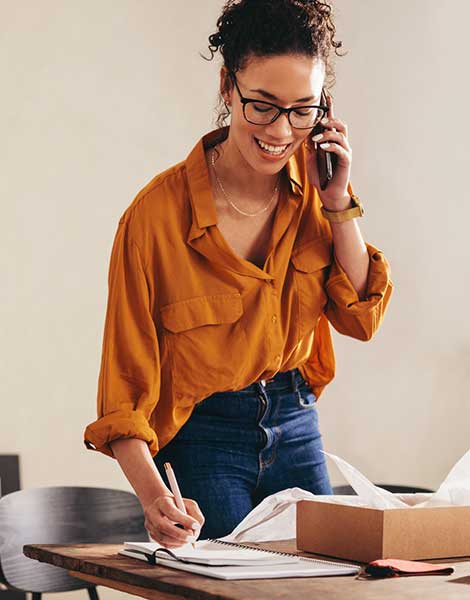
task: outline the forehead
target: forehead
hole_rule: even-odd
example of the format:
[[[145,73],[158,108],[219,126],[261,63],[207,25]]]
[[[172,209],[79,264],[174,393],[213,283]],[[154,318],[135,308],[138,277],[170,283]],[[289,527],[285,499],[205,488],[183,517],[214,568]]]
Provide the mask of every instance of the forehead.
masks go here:
[[[248,58],[243,68],[237,74],[237,78],[243,85],[245,89],[261,89],[275,96],[279,99],[287,103],[301,97],[314,96],[315,98],[319,97],[323,86],[325,75],[325,65],[321,59],[300,55],[285,55],[262,57],[253,56]]]

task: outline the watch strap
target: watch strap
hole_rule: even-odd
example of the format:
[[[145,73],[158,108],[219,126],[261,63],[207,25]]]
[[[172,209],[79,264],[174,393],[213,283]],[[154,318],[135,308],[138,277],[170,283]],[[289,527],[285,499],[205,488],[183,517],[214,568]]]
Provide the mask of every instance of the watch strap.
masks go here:
[[[361,202],[358,196],[354,194],[351,194],[351,207],[347,209],[340,211],[335,211],[329,210],[322,206],[321,209],[322,214],[325,218],[331,222],[335,222],[337,223],[342,222],[358,217],[362,217],[365,211]]]

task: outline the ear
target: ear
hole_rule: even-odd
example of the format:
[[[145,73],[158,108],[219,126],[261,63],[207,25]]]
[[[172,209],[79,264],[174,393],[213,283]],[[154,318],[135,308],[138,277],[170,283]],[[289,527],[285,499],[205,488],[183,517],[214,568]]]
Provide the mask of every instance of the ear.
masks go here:
[[[220,93],[225,103],[230,107],[232,100],[232,93],[233,87],[232,82],[229,75],[228,69],[223,65],[220,70]]]

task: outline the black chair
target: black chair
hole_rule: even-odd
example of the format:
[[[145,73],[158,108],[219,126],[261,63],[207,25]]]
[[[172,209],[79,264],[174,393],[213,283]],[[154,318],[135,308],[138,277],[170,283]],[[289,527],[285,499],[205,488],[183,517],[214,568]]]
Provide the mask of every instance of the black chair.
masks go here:
[[[430,493],[434,492],[434,490],[422,487],[410,486],[387,484],[374,484],[377,486],[393,493],[411,493],[426,492]],[[333,487],[333,494],[338,495],[357,495],[353,488],[349,485],[340,485]]]
[[[21,488],[20,481],[20,472],[19,455],[11,454],[0,455],[0,496],[19,490]]]
[[[5,495],[18,490],[21,489],[20,480],[20,464],[19,455],[11,454],[2,454],[0,457],[0,496]],[[1,563],[0,565],[0,600],[26,600],[26,594],[22,592],[7,590],[2,573]]]
[[[91,600],[98,599],[96,587],[82,580],[72,577],[63,569],[27,558],[23,553],[23,545],[31,544],[121,543],[125,541],[147,541],[149,537],[144,525],[144,515],[138,498],[130,492],[110,489],[85,487],[46,487],[17,491],[0,498],[0,576],[8,589],[32,593],[33,600],[39,600],[44,592],[62,592],[86,588]]]

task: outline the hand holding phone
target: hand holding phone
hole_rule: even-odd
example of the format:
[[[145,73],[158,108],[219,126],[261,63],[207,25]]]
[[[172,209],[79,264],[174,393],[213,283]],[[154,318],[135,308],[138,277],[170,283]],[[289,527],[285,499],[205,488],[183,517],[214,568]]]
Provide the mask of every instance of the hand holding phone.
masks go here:
[[[327,152],[321,148],[319,143],[314,142],[314,146],[316,151],[317,162],[317,166],[321,190],[325,190],[329,182],[333,177],[335,169],[337,165],[338,158],[336,154]],[[310,135],[312,136],[325,132],[325,128],[319,122],[312,130]],[[325,91],[322,88],[321,97],[321,103],[324,107],[329,105]],[[328,111],[328,118],[330,115],[330,111]]]

